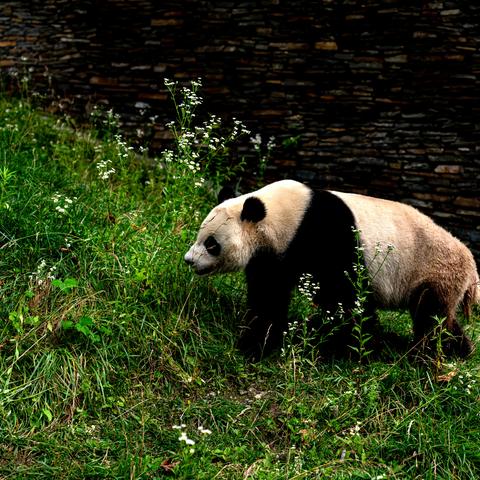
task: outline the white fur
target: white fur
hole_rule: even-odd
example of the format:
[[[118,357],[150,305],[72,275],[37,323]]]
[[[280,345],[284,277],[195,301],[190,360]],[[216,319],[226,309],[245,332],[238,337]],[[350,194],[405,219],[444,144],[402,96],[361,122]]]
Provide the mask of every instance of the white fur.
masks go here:
[[[350,193],[332,192],[344,201],[353,213],[358,228],[367,266],[371,276],[371,281],[377,301],[384,306],[395,307],[404,305],[408,300],[411,292],[420,284],[428,282],[441,286],[441,290],[449,290],[444,294],[458,305],[467,289],[478,280],[475,263],[472,254],[466,246],[448,232],[434,223],[431,219],[412,207],[401,203]],[[390,252],[389,245],[393,247]]]
[[[198,273],[210,273],[229,272],[244,269],[258,246],[269,246],[276,252],[280,254],[284,252],[290,243],[300,224],[311,197],[311,190],[301,183],[291,180],[283,180],[268,185],[252,193],[227,200],[216,207],[210,212],[201,225],[196,241],[185,256],[185,260],[193,266]],[[241,220],[241,214],[245,200],[253,196],[259,198],[266,207],[266,216],[264,220],[256,223]],[[211,256],[204,246],[204,242],[211,234],[223,246],[219,257]]]

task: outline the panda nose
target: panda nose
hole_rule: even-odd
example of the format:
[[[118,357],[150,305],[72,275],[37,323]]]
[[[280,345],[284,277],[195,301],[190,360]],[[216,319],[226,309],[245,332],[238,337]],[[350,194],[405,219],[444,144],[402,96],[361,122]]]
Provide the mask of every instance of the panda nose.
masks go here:
[[[184,261],[188,264],[186,265],[192,266],[194,263],[193,259],[193,255],[191,255],[190,251],[186,253],[184,257]]]

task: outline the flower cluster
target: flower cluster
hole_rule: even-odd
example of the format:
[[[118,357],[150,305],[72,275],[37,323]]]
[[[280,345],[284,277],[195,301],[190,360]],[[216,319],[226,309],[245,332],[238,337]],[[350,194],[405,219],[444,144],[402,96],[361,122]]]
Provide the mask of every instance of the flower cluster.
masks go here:
[[[365,307],[364,302],[357,298],[355,301],[355,305],[351,312],[353,317],[358,318],[356,317],[360,318],[362,317],[365,311]]]
[[[180,437],[179,435],[178,439],[180,442],[184,442],[187,446],[189,446],[193,447],[196,443],[193,439],[189,438],[186,431],[185,432],[186,426],[186,425],[182,423],[183,424],[178,425],[174,425],[173,424],[172,429],[181,431],[180,432]],[[199,433],[202,435],[208,435],[212,434],[212,431],[200,425],[198,428]],[[189,453],[194,453],[195,449],[191,448]]]
[[[213,137],[213,131],[221,127],[221,122],[219,118],[215,115],[211,115],[208,121],[203,122],[203,126],[195,126],[195,135],[193,136],[196,144],[200,144],[204,141],[209,144],[208,139],[212,138],[213,143],[219,143],[220,139],[217,137]],[[215,148],[213,144],[210,148]]]
[[[312,303],[315,297],[315,296],[320,289],[320,285],[316,282],[313,281],[313,275],[309,273],[305,273],[301,275],[299,280],[299,284],[298,288],[302,295],[303,295]]]
[[[233,119],[234,125],[234,127],[232,131],[232,136],[236,137],[240,135],[248,135],[251,133],[242,122],[234,117]]]
[[[386,255],[390,254],[395,248],[395,246],[393,244],[389,243],[385,244],[386,248],[385,252],[381,243],[382,242],[377,242],[375,246],[375,254],[376,256],[385,253],[385,254]]]
[[[197,188],[205,184],[204,178],[199,177],[200,172],[213,164],[217,172],[221,161],[227,157],[228,145],[234,141],[240,136],[250,133],[240,121],[234,118],[231,129],[223,128],[221,119],[215,115],[210,115],[207,120],[197,126],[193,124],[194,112],[197,106],[203,102],[197,91],[202,85],[200,80],[191,82],[191,88],[184,87],[177,90],[177,83],[166,78],[164,82],[171,95],[177,111],[177,122],[170,122],[166,125],[171,131],[176,142],[176,151],[166,150],[162,153],[160,167],[167,168],[170,163],[180,167],[183,174],[191,174],[195,177],[194,184]],[[177,178],[176,173],[173,178]]]
[[[98,170],[99,178],[102,180],[107,180],[117,171],[111,166],[112,162],[113,161],[106,159],[108,160],[103,160],[98,162],[96,166],[97,170]]]
[[[262,139],[260,134],[258,132],[255,136],[250,138],[250,142],[253,146],[256,152],[260,152],[261,151]]]
[[[90,114],[92,120],[96,125],[101,124],[106,130],[111,131],[117,131],[121,123],[119,114],[113,112],[113,109],[110,109],[105,112],[102,108],[95,105],[92,110]]]
[[[250,138],[250,142],[253,146],[256,152],[259,153],[261,152],[261,148],[263,143],[261,135],[258,132],[255,136]],[[274,136],[270,136],[266,144],[266,149],[268,155],[274,147],[275,148],[276,145]]]
[[[294,333],[298,330],[299,324],[298,320],[294,320],[294,321],[288,323],[288,331],[290,333]],[[284,331],[283,334],[286,335],[287,333],[287,331]]]
[[[48,268],[45,259],[42,259],[38,266],[37,266],[36,270],[29,275],[29,279],[35,283],[40,286],[46,282],[44,281],[50,281],[55,279],[56,266],[52,266]]]
[[[193,109],[202,103],[202,98],[198,95],[194,89],[190,89],[186,87],[183,87],[181,92],[184,100],[179,106],[182,108]],[[195,86],[201,86],[200,82]],[[193,86],[195,82],[192,82],[192,86]]]
[[[18,123],[13,124],[8,122],[1,126],[0,127],[0,131],[10,132],[9,133],[17,132],[20,130],[19,127]]]
[[[197,94],[197,90],[202,86],[201,79],[196,80],[191,82],[191,88],[183,87],[180,92],[181,101],[176,107],[186,115],[191,118],[195,116],[194,111],[202,102],[202,98]],[[177,86],[178,83],[166,78],[164,80],[164,84],[172,96],[175,97]]]
[[[134,148],[130,146],[129,147],[127,143],[120,134],[116,134],[114,137],[117,151],[117,154],[120,160],[123,160],[128,158],[130,154],[130,153],[133,149]]]
[[[458,379],[461,385],[465,388],[466,392],[470,395],[472,392],[472,390],[477,382],[476,379],[472,378],[473,376],[470,372],[466,372],[464,375],[462,374],[458,376]],[[453,388],[456,389],[456,387]]]
[[[212,431],[203,427],[204,426],[199,426],[198,429],[199,432],[204,435],[208,435],[212,434]]]
[[[359,422],[358,420],[355,425],[347,429],[345,433],[350,436],[360,436],[361,424],[360,420]]]
[[[250,138],[250,141],[259,157],[259,168],[257,173],[260,177],[264,176],[269,158],[274,147],[276,146],[275,139],[272,135],[267,141],[265,150],[262,152],[262,139],[261,135],[257,133],[255,136]]]
[[[275,141],[275,137],[272,136],[268,139],[266,147],[268,152],[270,152],[276,145]]]
[[[72,205],[75,199],[77,201],[77,197],[73,197],[73,199],[59,193],[55,193],[51,198],[55,205],[55,210],[59,213],[63,215],[67,214],[69,209]]]
[[[186,443],[186,445],[191,445],[191,446],[195,445],[195,441],[189,438],[188,437],[186,432],[184,431],[182,431],[178,439],[180,441],[182,441]]]

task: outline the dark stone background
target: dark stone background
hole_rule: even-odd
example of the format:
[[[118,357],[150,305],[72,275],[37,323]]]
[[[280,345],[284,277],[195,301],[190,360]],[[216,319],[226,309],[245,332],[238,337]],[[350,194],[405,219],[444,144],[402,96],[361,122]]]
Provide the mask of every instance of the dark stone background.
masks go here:
[[[133,134],[151,115],[159,115],[152,134],[154,148],[161,149],[171,137],[163,125],[174,116],[163,82],[165,77],[183,82],[202,77],[205,109],[226,119],[239,118],[265,139],[274,134],[278,147],[274,152],[267,179],[293,177],[322,187],[360,192],[395,199],[417,206],[468,243],[480,260],[480,4],[472,1],[348,0],[173,1],[137,0],[7,0],[0,3],[0,67],[9,79],[12,73],[29,70],[34,88],[58,98],[50,105],[80,116],[101,102],[122,115],[125,130]],[[245,144],[236,155],[249,155]]]

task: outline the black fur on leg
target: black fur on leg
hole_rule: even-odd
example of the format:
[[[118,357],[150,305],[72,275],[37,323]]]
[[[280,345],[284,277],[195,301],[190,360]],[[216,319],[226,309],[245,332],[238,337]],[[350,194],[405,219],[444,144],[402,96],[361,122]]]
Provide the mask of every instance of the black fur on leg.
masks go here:
[[[435,356],[443,352],[447,355],[455,355],[463,358],[471,354],[473,350],[473,345],[471,341],[465,334],[462,328],[456,319],[454,306],[447,305],[448,302],[442,296],[438,287],[431,283],[424,283],[415,290],[410,299],[410,311],[413,322],[414,336],[414,342],[419,348],[427,351],[430,355]],[[437,351],[437,341],[440,340],[441,346],[441,352]],[[439,319],[443,322],[439,325],[438,323]]]
[[[466,336],[462,328],[459,324],[456,318],[453,316],[451,317],[447,317],[445,324],[446,324],[446,331],[442,337],[442,347],[445,354],[452,356],[452,355],[464,358],[468,357],[473,352],[474,348],[472,341]]]
[[[248,318],[246,328],[238,343],[238,347],[245,355],[254,360],[259,360],[267,355],[280,346],[283,338],[283,332],[287,330],[288,320],[288,308],[292,291],[296,281],[296,277],[286,270],[280,258],[268,249],[260,249],[250,261],[246,269],[248,304]]]
[[[428,349],[430,352],[435,346],[430,339],[437,324],[435,317],[439,317],[446,313],[438,301],[438,298],[430,284],[423,284],[416,288],[412,295],[409,302],[409,308],[413,324],[414,338],[414,344],[419,350]]]
[[[273,322],[268,323],[265,318],[254,316],[244,328],[244,330],[237,343],[237,348],[248,358],[253,361],[258,361],[270,355],[276,349],[280,346],[282,337],[282,332],[275,326]]]

